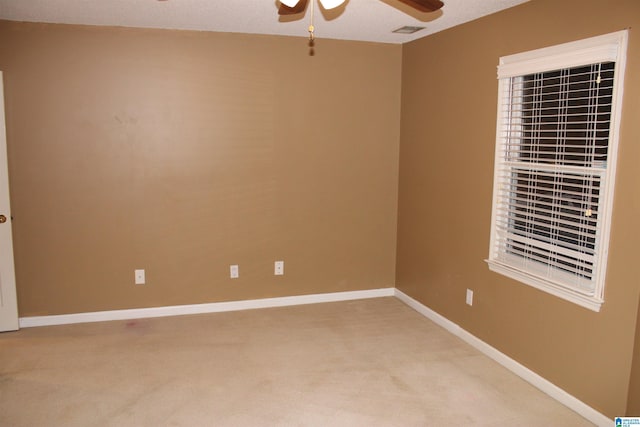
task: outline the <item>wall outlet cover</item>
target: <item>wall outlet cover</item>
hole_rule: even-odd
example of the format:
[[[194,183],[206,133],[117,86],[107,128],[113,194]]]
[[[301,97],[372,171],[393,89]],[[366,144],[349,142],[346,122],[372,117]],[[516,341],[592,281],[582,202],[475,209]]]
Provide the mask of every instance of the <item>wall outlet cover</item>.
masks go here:
[[[275,261],[274,266],[274,275],[284,275],[284,261]]]
[[[237,265],[230,265],[230,278],[234,279],[239,277],[239,266]]]
[[[145,279],[145,270],[143,269],[136,269],[135,271],[134,269],[135,284],[139,285],[140,284],[145,284],[146,280]]]

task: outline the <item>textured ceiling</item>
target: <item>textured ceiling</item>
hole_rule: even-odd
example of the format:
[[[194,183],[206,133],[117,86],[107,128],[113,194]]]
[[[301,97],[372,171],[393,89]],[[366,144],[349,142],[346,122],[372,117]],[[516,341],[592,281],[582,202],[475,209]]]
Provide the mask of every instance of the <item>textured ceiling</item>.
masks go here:
[[[0,0],[0,19],[21,21],[135,27],[179,29],[301,36],[306,37],[310,14],[309,7],[305,14],[283,19],[277,15],[278,0],[47,0]],[[315,9],[316,38],[324,38],[393,43],[405,43],[428,35],[528,1],[524,0],[444,0],[445,6],[439,11],[431,13],[420,13],[396,0],[347,0],[343,6],[330,11],[321,10],[316,0]],[[427,28],[414,34],[395,34],[391,31],[403,26],[423,26]]]

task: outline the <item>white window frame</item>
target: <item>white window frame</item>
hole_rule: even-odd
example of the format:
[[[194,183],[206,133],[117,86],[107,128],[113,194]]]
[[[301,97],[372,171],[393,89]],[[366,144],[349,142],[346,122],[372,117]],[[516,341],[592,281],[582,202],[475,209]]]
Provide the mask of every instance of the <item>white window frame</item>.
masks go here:
[[[613,33],[532,51],[501,57],[498,66],[498,77],[499,81],[493,200],[491,226],[491,236],[489,257],[486,261],[491,270],[594,311],[599,311],[604,301],[604,292],[616,166],[628,35],[628,30]],[[503,99],[510,99],[509,86],[511,78],[610,61],[616,62],[613,90],[606,171],[599,171],[602,175],[599,202],[599,227],[596,232],[596,258],[593,266],[594,274],[589,283],[592,288],[591,292],[580,292],[557,276],[552,281],[543,274],[537,274],[534,267],[522,268],[519,262],[510,262],[509,257],[520,257],[507,253],[498,243],[498,221],[497,217],[500,189],[504,184],[500,177],[501,166],[507,149],[505,131],[510,128],[503,114]]]

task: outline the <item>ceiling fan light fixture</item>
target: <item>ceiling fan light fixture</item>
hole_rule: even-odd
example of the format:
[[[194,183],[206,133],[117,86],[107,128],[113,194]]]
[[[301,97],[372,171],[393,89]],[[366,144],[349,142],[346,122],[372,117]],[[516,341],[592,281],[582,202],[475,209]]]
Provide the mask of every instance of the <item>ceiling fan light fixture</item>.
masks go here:
[[[290,8],[292,8],[298,4],[300,0],[280,0],[281,3]]]
[[[347,0],[319,0],[322,5],[324,9],[329,10],[339,6],[345,2]]]

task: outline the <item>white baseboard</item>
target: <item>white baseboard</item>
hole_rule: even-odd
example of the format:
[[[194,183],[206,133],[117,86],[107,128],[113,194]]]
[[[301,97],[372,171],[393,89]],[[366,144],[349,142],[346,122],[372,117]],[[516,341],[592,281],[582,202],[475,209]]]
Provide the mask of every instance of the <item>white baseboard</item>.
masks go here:
[[[449,320],[399,290],[395,288],[395,296],[409,306],[448,331],[458,337],[523,379],[588,420],[600,427],[609,427],[613,426],[613,420],[609,418],[529,369],[468,332]]]
[[[19,326],[23,328],[93,322],[134,319],[211,313],[286,306],[353,300],[381,297],[394,296],[395,288],[382,288],[368,290],[281,297],[261,299],[213,303],[133,309],[93,312],[59,315],[24,317],[19,318]]]

